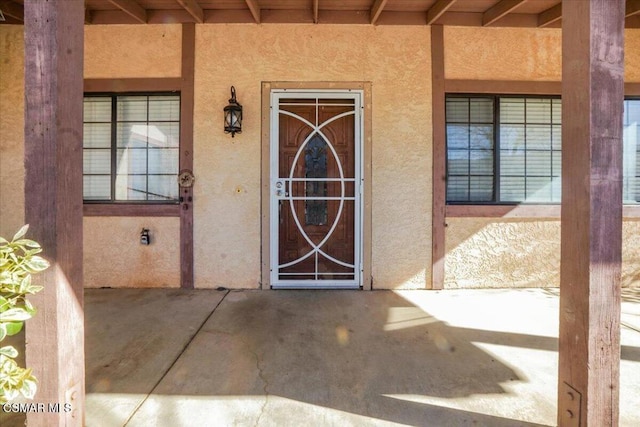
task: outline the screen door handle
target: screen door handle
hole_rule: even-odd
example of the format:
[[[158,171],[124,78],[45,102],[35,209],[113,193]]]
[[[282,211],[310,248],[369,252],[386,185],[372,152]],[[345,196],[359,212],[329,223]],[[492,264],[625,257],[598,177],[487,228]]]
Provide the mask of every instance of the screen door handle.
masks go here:
[[[288,196],[288,194],[285,190],[286,186],[285,187],[285,182],[282,180],[277,180],[275,184],[275,195],[278,197],[284,197]]]

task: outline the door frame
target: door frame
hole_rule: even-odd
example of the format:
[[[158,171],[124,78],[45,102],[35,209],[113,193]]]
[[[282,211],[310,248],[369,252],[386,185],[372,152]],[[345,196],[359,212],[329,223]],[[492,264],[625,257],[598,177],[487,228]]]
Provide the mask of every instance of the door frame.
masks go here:
[[[271,161],[271,90],[302,90],[323,92],[352,90],[362,92],[361,119],[361,177],[363,181],[360,212],[355,213],[360,216],[361,222],[360,226],[361,234],[360,241],[353,242],[360,245],[361,270],[360,274],[361,288],[365,290],[372,290],[371,261],[371,180],[372,166],[371,107],[371,82],[262,82],[262,122],[261,145],[262,168],[261,181],[261,289],[266,290],[271,289]]]

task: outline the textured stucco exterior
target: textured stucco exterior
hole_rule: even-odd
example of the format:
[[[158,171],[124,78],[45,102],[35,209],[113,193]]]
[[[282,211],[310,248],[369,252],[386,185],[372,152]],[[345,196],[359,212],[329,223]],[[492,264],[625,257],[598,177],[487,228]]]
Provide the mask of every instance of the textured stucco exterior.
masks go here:
[[[562,77],[562,29],[512,28],[446,27],[444,29],[445,59],[445,78],[450,79],[531,81],[560,81]],[[625,82],[640,82],[640,49],[632,48],[640,45],[640,29],[626,29],[625,34]]]
[[[0,236],[10,238],[23,225],[24,217],[24,168],[23,163],[24,151],[24,42],[22,26],[8,26],[0,26],[0,208]]]
[[[196,27],[195,125],[194,170],[197,181],[195,188],[195,274],[198,287],[254,288],[259,286],[260,269],[261,81],[370,81],[373,87],[373,183],[372,257],[374,288],[424,288],[430,279],[431,133],[429,28],[322,25],[220,25]],[[222,107],[227,103],[230,85],[234,85],[244,109],[243,133],[233,139],[222,132]],[[243,47],[239,56],[228,55],[228,39]]]
[[[640,47],[640,29],[627,29],[625,32],[625,81],[630,82],[640,82]]]
[[[560,220],[522,220],[475,218],[447,218],[445,273],[445,288],[492,288],[515,287],[538,287],[559,286],[560,277]]]
[[[447,218],[445,273],[445,289],[472,288],[539,287],[556,287],[560,285],[560,241],[561,229],[559,219],[455,218]],[[640,287],[640,246],[637,239],[640,234],[640,220],[626,219],[623,224],[622,273],[622,287]]]
[[[622,259],[622,287],[629,287],[640,288],[640,220],[627,220],[623,222],[623,236]]]
[[[180,239],[179,218],[123,217],[114,218],[100,217],[84,217],[84,285],[89,288],[96,287],[180,287],[180,259],[178,250]],[[140,245],[140,233],[143,227],[149,229],[151,245]]]
[[[181,25],[177,24],[155,25],[113,25],[103,26],[97,25],[85,26],[84,73],[85,78],[140,78],[181,77]]]
[[[431,199],[432,177],[430,32],[429,27],[317,25],[230,25],[196,25],[195,115],[194,120],[194,216],[195,286],[202,288],[258,288],[261,282],[261,238],[261,82],[323,82],[364,81],[372,83],[372,266],[373,288],[426,288],[431,281]],[[445,288],[551,286],[559,285],[560,227],[558,219],[494,218],[447,218],[445,272]],[[180,285],[179,218],[88,217],[84,218],[85,286],[175,287]],[[446,77],[450,79],[554,81],[561,79],[561,31],[554,29],[444,27]],[[85,30],[85,78],[180,77],[181,67],[181,25],[88,25]],[[9,236],[23,223],[24,202],[23,135],[24,131],[23,26],[4,25],[0,31],[0,235]],[[640,222],[627,219],[624,224],[623,285],[640,285],[640,246],[635,236],[640,235]],[[232,138],[222,132],[222,108],[228,102],[230,85],[234,85],[244,109],[243,133]],[[626,30],[626,81],[640,82],[640,48],[640,30]],[[138,238],[142,227],[150,228],[155,239],[151,246],[140,245]],[[242,55],[229,55],[227,42],[231,37],[241,48]]]
[[[179,218],[130,217],[84,217],[84,279],[86,287],[180,287]],[[85,78],[132,78],[181,77],[181,25],[126,25],[104,26],[85,26],[84,72]],[[139,241],[141,228],[149,228],[152,235],[152,244],[148,246],[141,245]]]
[[[445,79],[497,80],[561,81],[562,61],[561,55],[562,39],[561,29],[504,28],[449,27],[444,27],[445,63]]]
[[[520,218],[469,218],[447,218],[447,227],[445,233],[445,288],[538,287],[560,286],[560,219]],[[535,81],[560,81],[562,77],[562,35],[559,29],[444,27],[445,51],[445,76],[449,79]],[[627,220],[623,228],[623,286],[639,284],[640,256],[637,239],[638,222]],[[625,81],[640,82],[640,49],[634,49],[630,46],[640,46],[640,30],[625,30]]]

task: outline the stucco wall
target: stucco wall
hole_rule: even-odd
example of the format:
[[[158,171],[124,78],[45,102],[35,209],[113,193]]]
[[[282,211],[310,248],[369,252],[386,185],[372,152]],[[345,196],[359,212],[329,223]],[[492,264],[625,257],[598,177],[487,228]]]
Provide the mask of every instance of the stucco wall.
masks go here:
[[[195,274],[198,287],[257,287],[260,279],[260,227],[261,81],[371,81],[373,85],[373,265],[374,288],[423,288],[431,275],[426,269],[430,262],[431,153],[429,29],[425,27],[393,27],[313,25],[207,25],[196,27],[195,136],[194,161],[195,185]],[[230,85],[235,85],[239,101],[244,107],[243,133],[233,139],[222,132],[222,108],[228,102]],[[240,47],[238,55],[230,55],[228,40]]]
[[[430,281],[431,215],[431,85],[429,29],[420,27],[277,25],[239,25],[196,25],[195,174],[195,275],[197,287],[257,288],[260,278],[260,105],[261,81],[370,81],[373,85],[373,266],[374,288],[422,288]],[[530,286],[535,282],[555,285],[558,281],[558,259],[550,254],[559,253],[559,226],[558,221],[449,218],[447,232],[446,287],[491,286]],[[87,286],[179,286],[178,220],[174,218],[110,218],[85,218],[85,271]],[[529,29],[490,29],[445,27],[446,78],[537,80],[559,80],[561,31],[550,29],[539,33]],[[85,32],[85,78],[176,77],[180,75],[180,25],[151,25],[143,26],[87,26]],[[11,235],[23,222],[23,47],[21,26],[0,26],[0,235]],[[640,267],[639,222],[625,222],[623,283],[637,283]],[[221,131],[221,109],[227,103],[230,85],[235,85],[245,113],[244,132],[232,139]],[[626,30],[626,80],[640,82],[640,48],[640,30]],[[141,227],[151,228],[158,237],[151,247],[140,246],[137,238]],[[238,56],[229,55],[225,40],[232,38],[242,47]],[[536,247],[523,250],[523,242],[537,240]],[[472,255],[482,252],[489,256],[481,262]],[[137,260],[135,265],[121,263],[127,258]],[[526,268],[520,266],[524,258],[532,265]],[[111,265],[120,267],[118,276]]]
[[[85,78],[126,78],[181,77],[181,25],[159,25],[95,25],[85,26],[84,72]]]
[[[451,289],[464,288],[539,287],[555,287],[560,285],[560,240],[561,228],[559,219],[455,218],[448,218],[446,235],[445,288]],[[640,245],[637,240],[640,233],[640,221],[627,219],[623,223],[622,274],[622,287],[640,287]]]
[[[24,53],[23,27],[15,25],[2,25],[0,29],[0,237],[11,238],[24,222],[24,168],[23,164],[24,152]]]
[[[445,288],[500,287],[529,287],[558,286],[560,282],[560,221],[555,219],[451,218],[447,218],[446,238]],[[560,29],[445,27],[445,75],[447,79],[561,81],[561,57],[562,37]],[[623,286],[640,285],[640,247],[637,240],[639,222],[626,220],[623,229]],[[640,30],[625,30],[625,81],[640,82]]]
[[[625,81],[630,82],[640,82],[640,29],[627,29],[625,32]]]
[[[497,80],[560,81],[562,76],[562,33],[560,29],[456,27],[444,27],[445,61],[445,79]],[[625,34],[625,82],[640,82],[640,38],[640,29],[626,29]]]
[[[84,279],[86,287],[180,287],[179,218],[122,217],[84,217]],[[153,77],[181,77],[181,25],[115,25],[105,26],[85,26],[84,72],[85,78],[130,78]],[[152,245],[146,246],[139,244],[139,235],[142,227],[151,229]]]
[[[180,259],[178,249],[180,241],[179,218],[120,217],[116,218],[98,217],[84,217],[84,287],[180,287]],[[148,228],[151,238],[151,245],[140,245],[140,233],[143,228]]]
[[[623,236],[622,259],[622,287],[629,287],[640,288],[640,221],[636,220],[625,220],[623,223]]]
[[[556,220],[534,220],[471,218],[447,218],[445,272],[445,288],[490,288],[513,287],[543,287],[559,285],[560,265],[560,222]]]
[[[453,27],[444,27],[445,58],[445,78],[450,79],[559,81],[561,77],[561,54],[562,38],[560,29],[504,28]]]

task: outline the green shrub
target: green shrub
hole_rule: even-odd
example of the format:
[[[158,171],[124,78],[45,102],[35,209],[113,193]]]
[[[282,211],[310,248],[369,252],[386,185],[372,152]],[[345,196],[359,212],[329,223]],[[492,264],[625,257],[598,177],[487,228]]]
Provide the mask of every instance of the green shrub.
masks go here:
[[[49,267],[49,263],[43,258],[37,255],[43,250],[37,242],[24,238],[28,230],[28,225],[24,225],[16,234],[10,242],[0,236],[0,343],[8,336],[15,335],[21,331],[25,321],[31,318],[35,314],[35,309],[27,299],[27,295],[34,294],[42,290],[41,286],[32,285],[32,274],[40,272]],[[15,359],[18,355],[18,351],[12,346],[0,347],[0,404],[10,401],[21,395],[27,398],[33,398],[37,388],[37,382],[30,369],[20,367]]]

